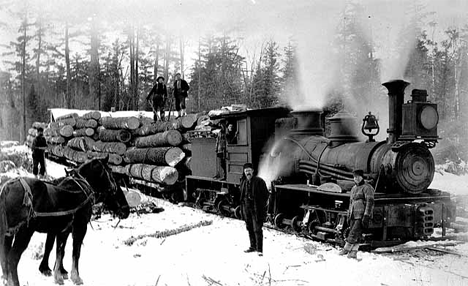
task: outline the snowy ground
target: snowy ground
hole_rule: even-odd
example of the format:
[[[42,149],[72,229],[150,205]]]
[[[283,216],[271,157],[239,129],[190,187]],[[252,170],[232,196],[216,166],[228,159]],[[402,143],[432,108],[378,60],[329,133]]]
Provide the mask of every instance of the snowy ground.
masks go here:
[[[314,285],[318,283],[325,285],[468,285],[468,243],[446,248],[459,254],[457,255],[447,254],[423,249],[406,253],[380,254],[359,252],[360,261],[352,260],[337,255],[338,249],[326,244],[319,243],[269,229],[264,229],[264,257],[259,257],[254,253],[246,254],[242,251],[248,247],[248,238],[243,221],[224,218],[187,207],[173,205],[165,201],[155,199],[156,204],[166,210],[158,214],[132,215],[114,228],[118,221],[105,215],[97,221],[93,221],[84,242],[80,264],[80,272],[85,284],[90,286],[203,285]],[[36,232],[18,267],[22,285],[40,286],[53,285],[53,278],[41,276],[38,270],[39,262],[36,257],[42,252],[45,235]],[[467,177],[453,178],[447,175],[435,175],[434,187],[446,190],[450,185],[456,187],[457,194],[467,194]],[[151,237],[163,231],[199,224],[204,221],[204,225],[176,235],[159,238]],[[64,174],[63,167],[52,162],[48,162],[49,175],[60,176]],[[70,271],[71,263],[71,245],[69,241],[66,252],[65,267]],[[64,285],[74,285],[68,279]],[[53,254],[49,265],[54,263]],[[422,242],[412,244],[422,245]]]

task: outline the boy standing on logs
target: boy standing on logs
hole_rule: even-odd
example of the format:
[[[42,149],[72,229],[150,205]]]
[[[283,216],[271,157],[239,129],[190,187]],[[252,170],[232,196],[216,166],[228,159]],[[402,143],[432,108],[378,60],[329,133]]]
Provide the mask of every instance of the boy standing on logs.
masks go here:
[[[38,166],[40,163],[40,169],[39,174],[42,178],[43,177],[46,171],[44,153],[48,146],[45,139],[43,135],[43,129],[44,128],[41,127],[37,128],[37,135],[35,139],[34,139],[31,147],[32,151],[33,165],[33,173],[37,178],[38,174]]]
[[[188,95],[189,86],[187,82],[185,80],[181,79],[181,75],[182,74],[178,73],[174,76],[176,76],[176,81],[175,79],[173,89],[173,93],[175,100],[175,109],[176,109],[178,113],[178,117],[187,115],[186,114],[186,104],[185,102]]]
[[[165,102],[167,98],[167,90],[166,86],[164,82],[164,77],[160,76],[157,78],[157,82],[152,89],[148,95],[146,99],[152,106],[154,114],[154,121],[156,121],[161,120],[164,116],[164,108]]]

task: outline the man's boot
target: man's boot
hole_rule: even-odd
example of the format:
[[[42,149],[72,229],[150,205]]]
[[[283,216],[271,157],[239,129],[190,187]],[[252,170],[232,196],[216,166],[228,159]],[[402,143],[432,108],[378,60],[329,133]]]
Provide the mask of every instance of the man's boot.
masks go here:
[[[347,258],[353,259],[357,259],[357,252],[356,250],[352,250],[348,253]]]
[[[348,254],[351,251],[352,245],[347,242],[346,243],[344,247],[339,253],[340,257],[341,256]]]

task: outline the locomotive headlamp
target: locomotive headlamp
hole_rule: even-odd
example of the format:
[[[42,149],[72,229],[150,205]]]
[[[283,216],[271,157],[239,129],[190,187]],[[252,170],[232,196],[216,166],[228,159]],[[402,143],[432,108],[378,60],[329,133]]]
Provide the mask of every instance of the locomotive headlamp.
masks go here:
[[[379,133],[380,129],[377,118],[369,112],[369,114],[364,117],[363,122],[361,129],[363,134],[369,137],[368,142],[371,142],[376,141],[372,138],[375,136]]]
[[[421,124],[425,129],[430,130],[437,126],[439,117],[438,116],[437,110],[432,106],[424,106],[421,111],[419,115],[419,119]]]

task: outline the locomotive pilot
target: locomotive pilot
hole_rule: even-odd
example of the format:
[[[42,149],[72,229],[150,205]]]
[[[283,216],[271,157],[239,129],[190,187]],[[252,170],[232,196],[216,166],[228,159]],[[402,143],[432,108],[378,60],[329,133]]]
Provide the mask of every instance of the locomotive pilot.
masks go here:
[[[369,222],[373,212],[374,202],[374,188],[369,184],[364,181],[364,172],[361,170],[354,170],[353,175],[355,184],[351,190],[349,207],[348,212],[348,222],[350,231],[346,239],[346,243],[344,247],[340,252],[339,255],[347,255],[347,257],[357,259],[357,253],[359,246],[359,241],[362,235],[363,229],[367,229],[369,225]]]
[[[268,192],[265,181],[261,178],[257,176],[254,176],[254,169],[252,163],[246,163],[243,167],[243,174],[240,182],[241,200],[241,208],[243,212],[243,215],[249,235],[250,243],[250,247],[244,252],[248,253],[257,251],[259,256],[263,256],[263,237],[262,228],[266,215],[266,204],[268,197]]]

